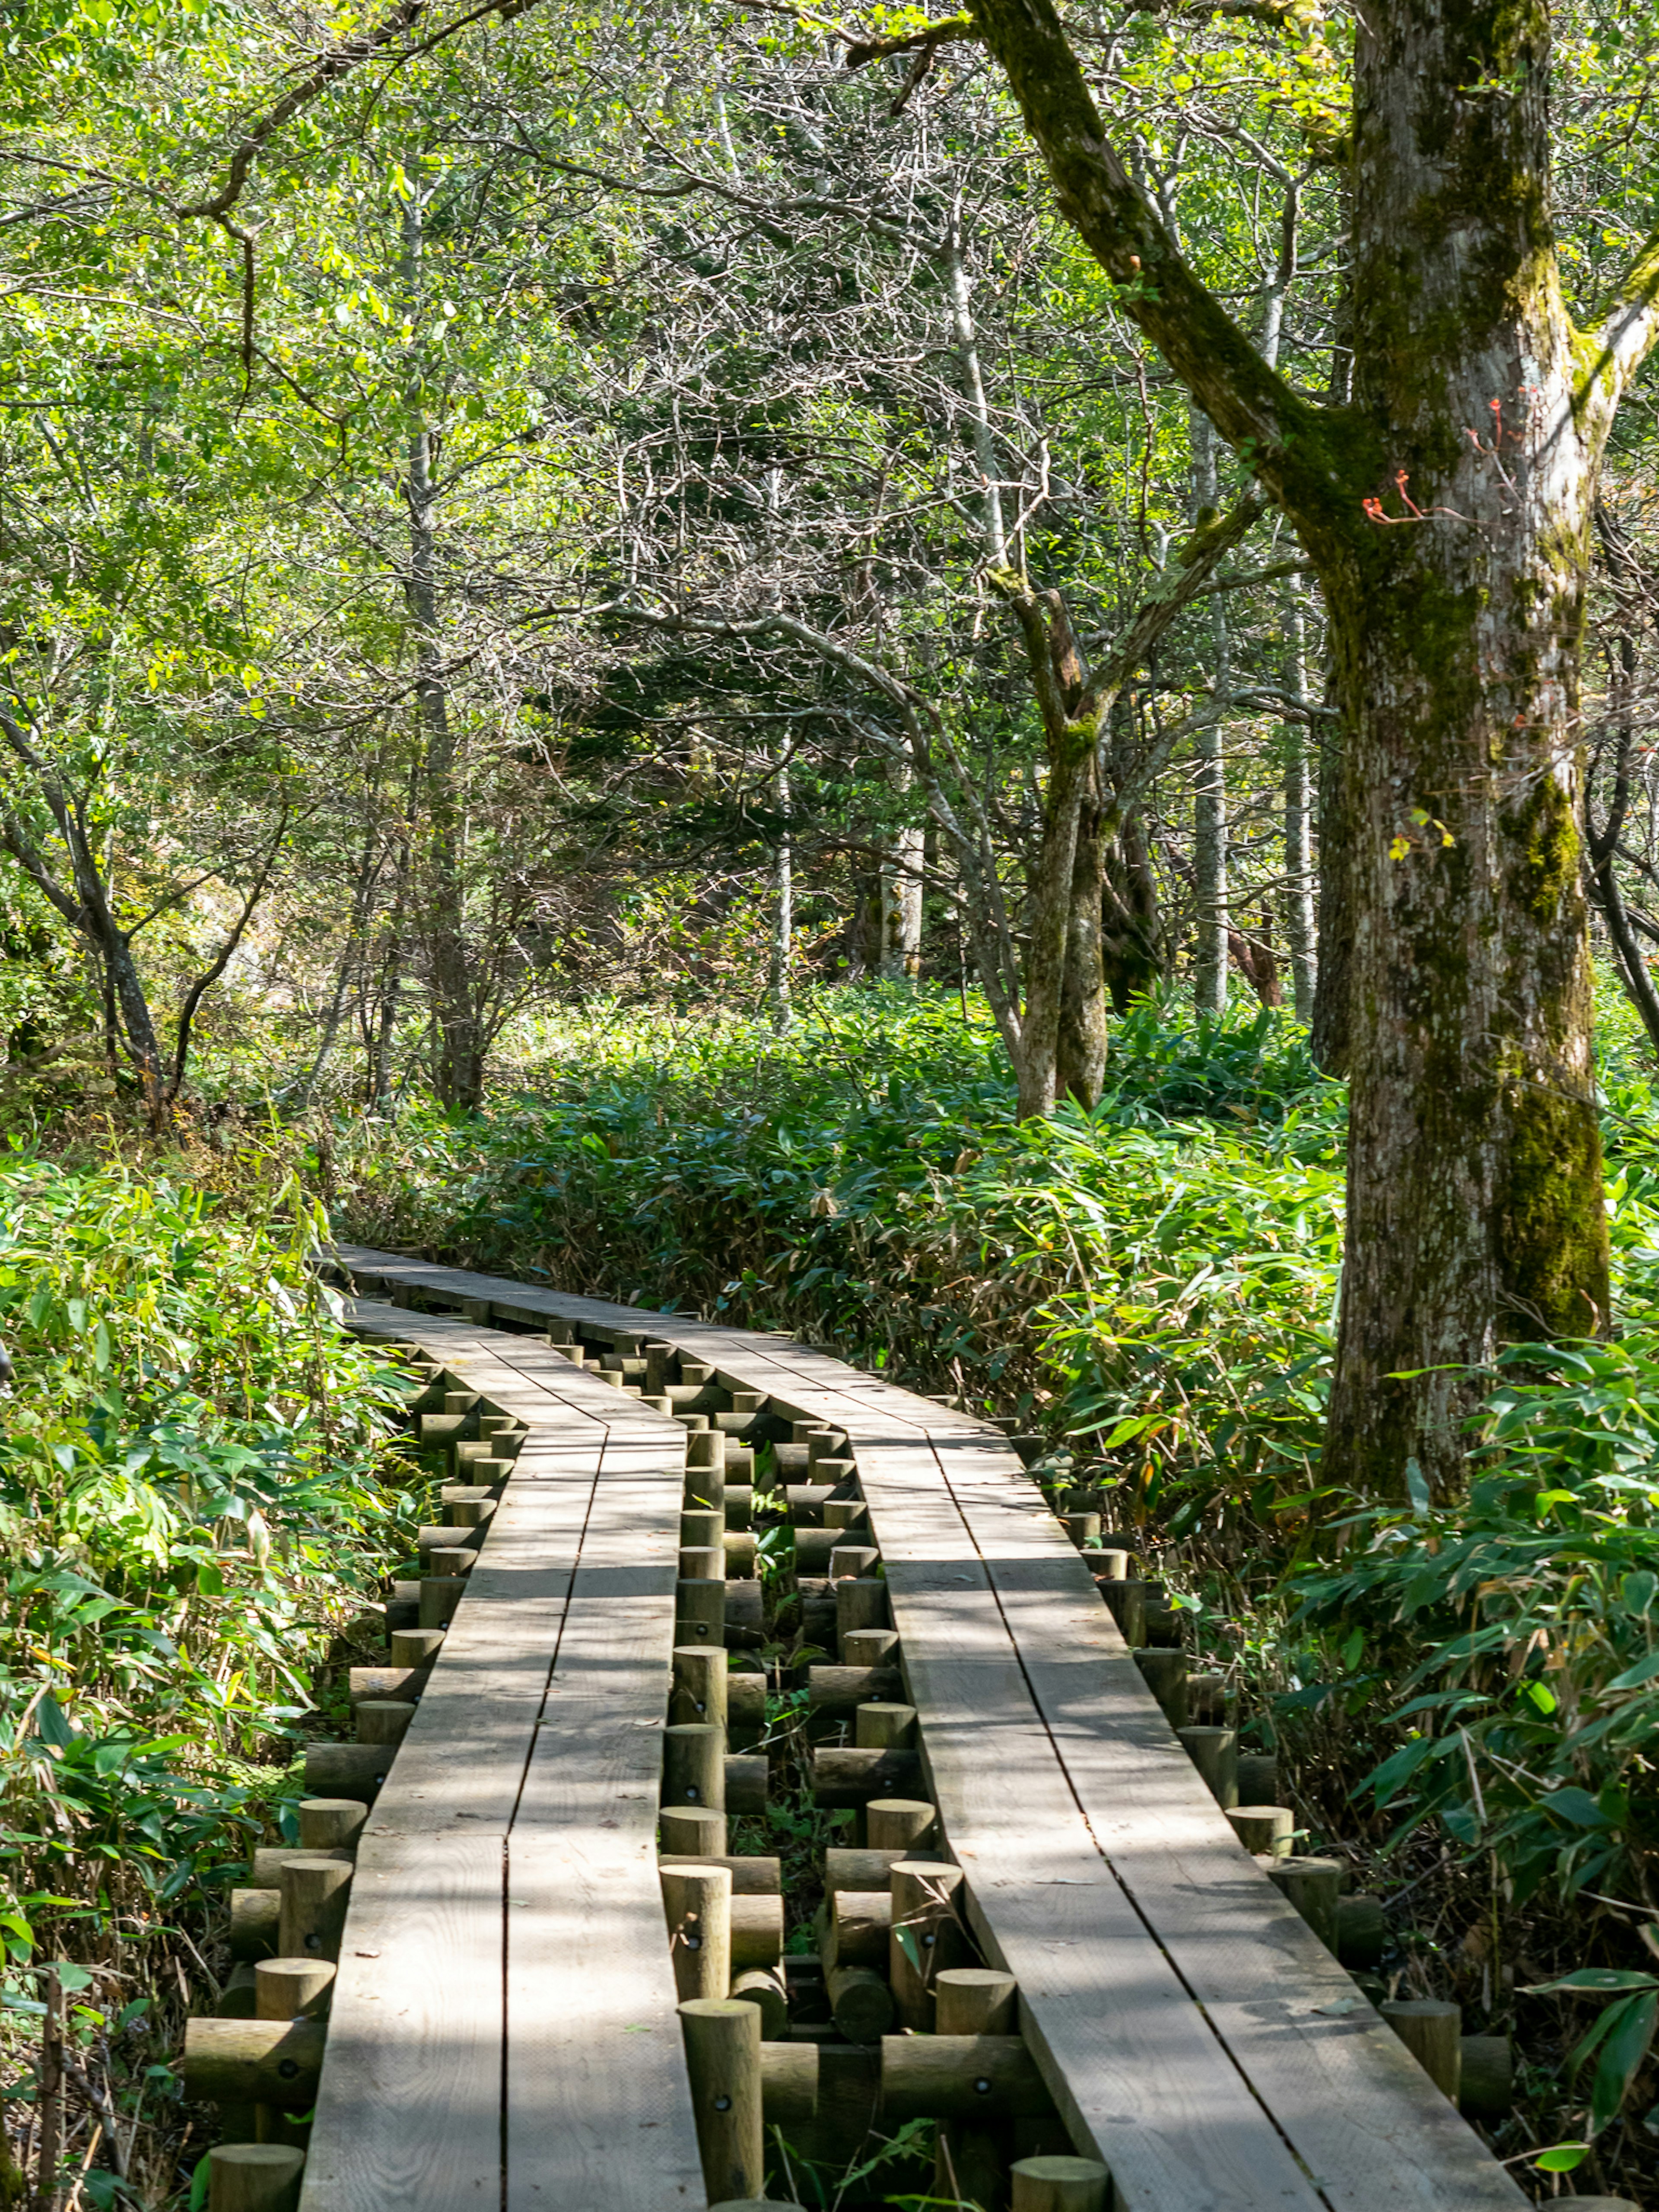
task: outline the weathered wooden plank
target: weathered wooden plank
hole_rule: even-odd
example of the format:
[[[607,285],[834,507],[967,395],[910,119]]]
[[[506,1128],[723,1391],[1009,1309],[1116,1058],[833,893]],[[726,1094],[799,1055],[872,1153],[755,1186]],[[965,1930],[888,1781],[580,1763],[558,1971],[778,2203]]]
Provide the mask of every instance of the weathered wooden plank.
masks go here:
[[[502,1840],[497,1836],[420,1834],[364,1838],[356,1873],[304,2180],[301,2212],[497,2212],[501,2175]]]
[[[607,1447],[534,1756],[509,1842],[506,2212],[662,2212],[704,2202],[655,1862],[655,1824],[672,1659],[682,1469],[634,1443]]]

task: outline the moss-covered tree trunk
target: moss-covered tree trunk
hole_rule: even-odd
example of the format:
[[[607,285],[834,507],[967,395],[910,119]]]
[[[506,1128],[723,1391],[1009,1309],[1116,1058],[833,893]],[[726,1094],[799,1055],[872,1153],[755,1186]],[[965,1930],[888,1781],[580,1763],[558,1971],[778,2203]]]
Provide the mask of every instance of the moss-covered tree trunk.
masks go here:
[[[1069,216],[1115,281],[1127,307],[1297,527],[1325,586],[1342,712],[1354,917],[1348,1242],[1327,1469],[1372,1494],[1401,1492],[1413,1459],[1437,1487],[1459,1479],[1462,1422],[1478,1388],[1463,1372],[1507,1339],[1596,1331],[1607,1319],[1607,1250],[1590,1054],[1590,981],[1578,862],[1577,673],[1584,566],[1600,452],[1620,388],[1650,343],[1659,258],[1650,248],[1593,337],[1575,332],[1561,299],[1548,210],[1547,10],[1540,0],[1377,0],[1358,23],[1354,112],[1352,282],[1357,374],[1352,404],[1322,409],[1290,390],[1194,276],[1106,137],[1050,0],[975,0],[975,23],[1006,70]]]

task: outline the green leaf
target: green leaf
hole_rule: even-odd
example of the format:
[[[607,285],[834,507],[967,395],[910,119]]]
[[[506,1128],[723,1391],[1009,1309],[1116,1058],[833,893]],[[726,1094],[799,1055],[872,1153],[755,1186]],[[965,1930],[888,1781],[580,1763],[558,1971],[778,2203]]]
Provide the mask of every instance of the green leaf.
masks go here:
[[[1617,2115],[1650,2046],[1659,2016],[1659,1994],[1650,1993],[1631,1998],[1614,2009],[1617,2016],[1605,2044],[1592,2088],[1589,2130],[1592,2138]]]
[[[1589,2154],[1590,2146],[1588,2142],[1562,2144],[1552,2147],[1536,2156],[1535,2164],[1541,2171],[1552,2172],[1571,2172],[1578,2166]]]

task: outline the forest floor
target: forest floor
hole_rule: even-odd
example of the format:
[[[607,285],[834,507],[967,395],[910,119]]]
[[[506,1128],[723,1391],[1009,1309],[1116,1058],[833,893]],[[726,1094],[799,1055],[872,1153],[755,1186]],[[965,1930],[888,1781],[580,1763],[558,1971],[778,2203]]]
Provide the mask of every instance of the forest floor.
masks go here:
[[[1538,1353],[1493,1376],[1465,1499],[1364,1504],[1321,1478],[1318,1455],[1340,1252],[1344,1102],[1283,1016],[1200,1026],[1168,1008],[1116,1025],[1109,1091],[1098,1113],[1019,1125],[995,1036],[951,999],[907,990],[826,992],[802,1003],[787,1033],[728,1013],[607,1007],[525,1028],[484,1113],[459,1117],[410,1100],[392,1121],[314,1108],[301,1125],[247,1109],[159,1157],[119,1129],[53,1118],[0,1170],[0,1320],[19,1372],[0,1431],[0,1507],[12,1603],[1,1639],[6,2042],[26,2083],[45,1960],[67,1964],[88,2142],[100,2095],[125,2114],[130,2194],[159,2206],[193,2161],[167,2051],[222,1936],[222,1894],[252,1838],[279,1832],[305,1734],[325,1717],[342,1629],[405,1551],[421,1501],[391,1443],[397,1389],[319,1304],[307,1256],[328,1228],[573,1289],[787,1328],[894,1378],[1043,1434],[1048,1475],[1095,1486],[1186,1610],[1194,1651],[1227,1675],[1248,1747],[1276,1750],[1305,1849],[1340,1855],[1389,1914],[1380,1978],[1400,1993],[1456,1997],[1468,2030],[1516,2035],[1520,2097],[1492,2140],[1534,2187],[1659,2195],[1650,1859],[1659,1815],[1647,1749],[1658,1722],[1659,1496],[1659,1109],[1631,1040],[1613,1028],[1602,1065],[1622,1333],[1615,1344]],[[83,2199],[103,2212],[123,2184],[90,2154]],[[1534,1992],[1577,1971],[1596,1986]]]

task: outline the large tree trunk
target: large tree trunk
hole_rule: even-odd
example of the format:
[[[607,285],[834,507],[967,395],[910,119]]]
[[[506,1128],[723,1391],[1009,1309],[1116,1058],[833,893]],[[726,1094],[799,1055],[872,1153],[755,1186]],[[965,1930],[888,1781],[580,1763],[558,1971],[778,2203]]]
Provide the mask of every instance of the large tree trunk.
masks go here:
[[[1577,416],[1574,347],[1548,246],[1546,18],[1541,9],[1390,1],[1357,30],[1354,270],[1357,404],[1384,435],[1394,482],[1375,514],[1364,576],[1327,580],[1357,811],[1354,1036],[1340,1348],[1326,1449],[1328,1473],[1367,1492],[1401,1492],[1413,1457],[1436,1488],[1455,1481],[1463,1455],[1462,1424],[1480,1387],[1456,1371],[1513,1339],[1594,1334],[1608,1322],[1608,1252],[1590,1048],[1592,995],[1579,856],[1578,661],[1597,456]]]
[[[1580,339],[1562,308],[1547,205],[1547,14],[1539,0],[1376,0],[1357,24],[1353,191],[1354,405],[1322,410],[1283,383],[1187,267],[1105,135],[1050,0],[975,0],[975,21],[1008,73],[1073,221],[1174,369],[1291,516],[1322,577],[1346,737],[1355,920],[1348,1224],[1339,1350],[1324,1466],[1328,1478],[1373,1494],[1403,1494],[1412,1462],[1442,1492],[1461,1478],[1464,1421],[1485,1387],[1477,1370],[1505,1340],[1594,1332],[1607,1322],[1608,1254],[1590,1054],[1589,968],[1578,840],[1578,656],[1588,537],[1601,446],[1621,388],[1651,340],[1659,252],[1639,261],[1601,332]]]

